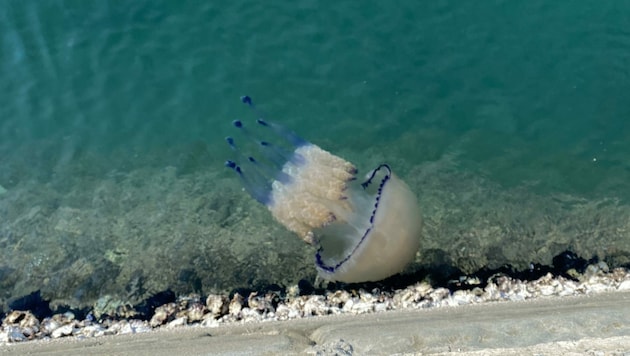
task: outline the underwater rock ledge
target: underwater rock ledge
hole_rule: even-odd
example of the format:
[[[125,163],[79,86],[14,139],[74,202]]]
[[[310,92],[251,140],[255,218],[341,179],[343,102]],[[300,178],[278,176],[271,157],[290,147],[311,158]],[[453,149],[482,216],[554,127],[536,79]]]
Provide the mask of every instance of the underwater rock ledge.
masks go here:
[[[135,306],[153,293],[171,288],[178,295],[194,291],[201,294],[226,292],[236,287],[259,290],[270,284],[291,285],[302,279],[314,281],[313,250],[278,224],[273,224],[267,210],[241,191],[231,172],[203,167],[185,174],[173,166],[135,169],[127,172],[116,171],[92,176],[63,175],[49,184],[26,180],[18,181],[0,200],[0,246],[13,252],[0,258],[0,303],[6,307],[7,300],[39,290],[43,298],[78,308],[89,306],[104,295],[111,295]],[[611,268],[630,266],[630,207],[613,199],[588,199],[563,195],[537,195],[526,187],[506,189],[479,175],[459,169],[456,164],[446,159],[405,168],[405,182],[417,193],[424,217],[422,247],[407,272],[429,270],[459,271],[470,276],[485,267],[492,270],[508,265],[525,272],[533,261],[547,267],[560,252],[569,249],[587,259],[597,257]],[[382,146],[361,153],[380,162]],[[221,160],[224,154],[217,154],[212,161]],[[100,159],[128,159],[123,156]]]

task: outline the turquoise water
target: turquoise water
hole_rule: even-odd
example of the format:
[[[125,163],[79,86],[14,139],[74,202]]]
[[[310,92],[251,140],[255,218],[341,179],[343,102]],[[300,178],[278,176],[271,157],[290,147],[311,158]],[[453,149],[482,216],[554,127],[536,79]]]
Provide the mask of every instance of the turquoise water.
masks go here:
[[[250,94],[269,117],[329,151],[352,161],[364,172],[381,162],[388,162],[418,195],[427,221],[417,266],[443,262],[469,272],[487,265],[549,263],[552,255],[571,248],[587,258],[598,256],[615,265],[630,264],[629,199],[630,163],[630,106],[627,101],[630,84],[630,4],[624,1],[589,2],[497,1],[479,3],[454,1],[416,2],[339,1],[327,8],[315,1],[281,2],[63,1],[0,1],[0,185],[7,191],[0,196],[0,300],[41,289],[50,298],[89,303],[98,296],[111,293],[131,300],[169,287],[181,293],[276,283],[290,283],[313,276],[312,251],[272,221],[264,209],[252,204],[222,162],[232,154],[223,139],[231,133],[230,120],[253,118],[238,96]]]

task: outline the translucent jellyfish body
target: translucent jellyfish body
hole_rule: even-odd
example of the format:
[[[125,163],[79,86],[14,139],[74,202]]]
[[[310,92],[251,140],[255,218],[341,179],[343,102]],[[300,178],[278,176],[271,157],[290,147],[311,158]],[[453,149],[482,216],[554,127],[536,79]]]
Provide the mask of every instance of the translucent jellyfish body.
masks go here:
[[[421,217],[415,195],[406,184],[392,173],[388,165],[382,164],[368,174],[365,181],[359,184],[356,179],[357,170],[354,165],[304,140],[285,128],[262,118],[249,97],[245,96],[241,99],[258,113],[257,125],[269,129],[279,142],[262,141],[240,121],[232,122],[246,138],[256,143],[261,157],[246,156],[231,136],[225,139],[237,155],[237,159],[226,161],[226,166],[234,170],[240,178],[245,189],[253,198],[267,207],[275,219],[306,242],[316,247],[315,264],[319,274],[324,279],[351,283],[381,280],[400,272],[413,260],[420,244]]]

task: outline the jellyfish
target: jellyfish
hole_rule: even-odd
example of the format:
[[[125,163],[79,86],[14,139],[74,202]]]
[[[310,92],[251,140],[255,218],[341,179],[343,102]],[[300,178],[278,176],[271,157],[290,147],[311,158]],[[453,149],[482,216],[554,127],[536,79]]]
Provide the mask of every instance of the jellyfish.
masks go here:
[[[254,145],[259,156],[248,156],[232,136],[225,139],[237,157],[225,162],[225,166],[234,171],[239,178],[245,191],[258,202],[266,206],[276,221],[315,247],[315,266],[320,277],[326,280],[349,283],[378,281],[399,273],[414,259],[420,245],[421,216],[416,197],[409,187],[393,173],[389,165],[381,164],[367,174],[363,182],[357,180],[357,168],[351,163],[303,139],[290,130],[278,124],[267,120],[257,108],[249,96],[242,96],[241,101],[253,109],[257,116],[255,126],[266,131],[274,140],[264,140],[240,120],[233,121],[233,125],[250,146]]]

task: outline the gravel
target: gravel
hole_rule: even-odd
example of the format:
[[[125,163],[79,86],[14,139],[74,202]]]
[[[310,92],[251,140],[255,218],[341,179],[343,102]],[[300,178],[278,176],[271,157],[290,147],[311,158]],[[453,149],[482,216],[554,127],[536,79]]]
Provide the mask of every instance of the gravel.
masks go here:
[[[13,310],[7,313],[0,328],[0,343],[13,343],[31,340],[70,337],[81,339],[112,335],[147,332],[157,328],[179,328],[187,326],[218,327],[226,324],[277,321],[341,314],[354,314],[377,313],[395,310],[456,307],[463,305],[493,302],[519,301],[537,298],[548,298],[630,290],[630,272],[623,268],[610,269],[604,262],[588,265],[583,274],[570,269],[565,276],[555,276],[549,273],[535,280],[524,281],[499,272],[482,281],[475,277],[463,277],[456,281],[453,288],[434,287],[425,282],[419,282],[400,289],[389,291],[357,289],[325,291],[319,294],[302,295],[299,286],[288,287],[286,293],[271,291],[264,293],[252,292],[247,295],[235,293],[231,296],[212,294],[203,298],[198,295],[180,296],[176,301],[157,306],[147,320],[128,318],[114,318],[104,315],[97,319],[92,309],[83,320],[78,320],[73,312],[60,313],[39,319],[29,310]]]

